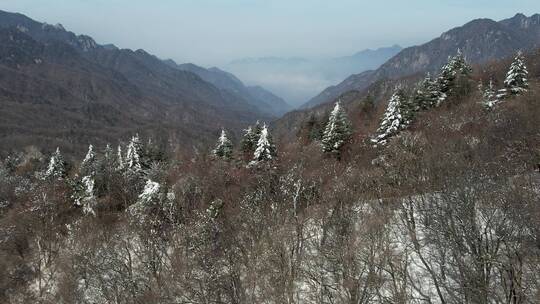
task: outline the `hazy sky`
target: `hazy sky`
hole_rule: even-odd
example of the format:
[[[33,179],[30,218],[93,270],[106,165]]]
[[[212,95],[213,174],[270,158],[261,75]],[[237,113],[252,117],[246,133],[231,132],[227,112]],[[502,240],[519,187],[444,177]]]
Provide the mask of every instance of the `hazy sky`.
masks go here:
[[[350,55],[362,49],[398,44],[407,46],[424,42],[438,36],[444,31],[478,17],[486,17],[498,20],[522,12],[528,15],[540,12],[540,0],[326,0],[102,0],[0,0],[0,9],[19,12],[39,21],[51,23],[62,23],[68,30],[91,35],[100,43],[113,43],[120,47],[137,49],[142,48],[163,58],[172,58],[179,62],[193,62],[204,66],[221,65],[237,58],[273,56],[296,56],[309,57]]]

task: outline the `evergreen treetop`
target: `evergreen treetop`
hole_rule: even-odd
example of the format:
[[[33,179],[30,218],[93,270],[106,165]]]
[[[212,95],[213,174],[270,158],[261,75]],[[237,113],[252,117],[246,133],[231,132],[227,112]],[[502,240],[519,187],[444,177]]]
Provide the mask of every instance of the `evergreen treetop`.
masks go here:
[[[51,157],[46,171],[44,175],[45,178],[53,178],[62,179],[65,177],[66,173],[66,164],[62,155],[59,148],[58,147]]]
[[[521,51],[519,51],[513,61],[507,73],[504,83],[506,90],[506,92],[512,95],[517,95],[526,92],[529,86],[528,81],[528,71],[524,61],[524,57]]]
[[[456,87],[459,82],[458,80],[460,79],[469,77],[472,72],[471,66],[467,63],[466,59],[459,48],[457,53],[454,57],[449,57],[448,62],[442,68],[438,78],[437,79],[438,89],[440,92],[440,97],[438,103],[439,105],[445,100],[447,96],[452,94],[456,92]]]
[[[118,146],[117,149],[117,169],[120,170],[124,169],[125,165],[124,159],[123,156],[122,148],[119,144]]]
[[[402,129],[406,127],[410,122],[406,118],[407,115],[403,115],[404,107],[405,97],[403,92],[401,88],[397,87],[394,92],[389,102],[386,110],[381,121],[379,129],[377,131],[376,137],[371,140],[374,144],[385,144],[389,138],[397,133]]]
[[[340,149],[351,136],[351,126],[346,114],[341,105],[339,101],[337,101],[329,117],[329,119],[325,129],[323,133],[322,142],[323,151],[329,153],[337,153]]]
[[[257,147],[254,153],[254,161],[257,162],[274,159],[276,155],[276,149],[273,143],[272,137],[271,136],[266,125],[261,128],[260,136],[257,143]]]
[[[137,172],[142,170],[141,158],[142,146],[138,134],[133,136],[127,147],[127,149],[125,161],[125,165],[129,170]]]
[[[440,91],[436,80],[433,79],[429,73],[428,73],[426,77],[421,81],[417,85],[414,94],[413,98],[413,102],[415,106],[416,111],[422,110],[426,110],[435,106],[440,102],[442,95]]]
[[[88,151],[80,166],[80,174],[83,176],[92,175],[92,176],[96,174],[96,162],[97,158],[92,145],[89,145]]]
[[[218,140],[217,146],[216,147],[212,152],[214,156],[225,159],[229,159],[232,157],[233,147],[232,143],[227,137],[225,130],[222,129],[221,134]]]

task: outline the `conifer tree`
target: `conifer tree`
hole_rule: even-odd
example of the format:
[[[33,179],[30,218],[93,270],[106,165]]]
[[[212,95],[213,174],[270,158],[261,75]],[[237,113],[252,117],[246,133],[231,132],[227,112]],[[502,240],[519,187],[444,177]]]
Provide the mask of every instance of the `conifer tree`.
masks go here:
[[[51,157],[46,171],[44,174],[44,178],[48,179],[49,178],[63,179],[65,177],[66,173],[66,164],[63,157],[60,152],[61,151],[58,147]]]
[[[125,166],[130,170],[134,172],[138,172],[142,170],[141,157],[142,150],[142,146],[138,135],[132,136],[132,138],[127,147],[125,162]]]
[[[489,109],[493,108],[498,102],[499,104],[499,98],[498,100],[494,85],[492,80],[490,80],[489,85],[483,89],[483,102],[482,102],[485,107]]]
[[[97,166],[97,158],[92,145],[89,145],[88,151],[80,166],[80,175],[85,176],[93,176],[96,174]]]
[[[73,193],[71,197],[74,201],[74,205],[83,208],[83,214],[91,214],[95,216],[95,206],[97,202],[94,192],[95,183],[93,178],[89,176],[85,176],[73,186]]]
[[[156,236],[162,233],[163,224],[173,221],[172,214],[174,208],[173,203],[175,199],[174,192],[167,192],[167,187],[148,178],[141,193],[138,197],[137,202],[129,207],[127,212],[132,216],[131,220],[135,224],[146,229],[150,228],[150,232]]]
[[[109,160],[113,159],[113,151],[110,145],[111,144],[107,144],[104,150],[103,151],[103,158]]]
[[[125,162],[124,162],[122,149],[120,145],[118,145],[117,152],[117,169],[120,170],[124,169],[125,165]]]
[[[272,160],[276,155],[276,149],[273,143],[272,137],[271,136],[266,125],[264,125],[261,130],[259,139],[257,143],[257,147],[254,153],[254,161],[257,162],[268,160]]]
[[[99,171],[109,171],[116,170],[118,166],[117,158],[115,156],[113,150],[110,145],[108,143],[103,151],[103,155],[100,160],[99,163]],[[121,150],[120,152],[120,158],[121,156]]]
[[[446,100],[448,96],[456,93],[463,89],[463,80],[467,81],[469,76],[472,72],[472,68],[470,66],[467,62],[461,51],[459,48],[456,55],[452,57],[449,57],[447,64],[442,67],[441,72],[437,80],[438,85],[438,89],[440,92],[440,97],[437,105],[439,105]]]
[[[460,49],[458,49],[456,56],[452,57],[452,62],[453,70],[460,75],[463,75],[467,76],[471,74],[472,70],[471,66],[467,63],[466,59]]]
[[[230,159],[232,156],[233,148],[232,143],[227,137],[225,130],[222,130],[216,147],[212,152],[214,156],[224,159]]]
[[[257,143],[257,142],[260,137],[263,127],[258,120],[257,120],[253,128],[254,137],[256,138],[255,143]]]
[[[322,142],[323,151],[327,153],[338,153],[340,149],[351,136],[351,126],[346,114],[341,105],[339,100],[335,105],[329,117],[329,119],[325,129],[323,133]]]
[[[260,136],[260,127],[256,125],[255,129],[251,126],[250,126],[246,129],[241,142],[242,150],[245,154],[247,154],[251,156],[254,152],[257,146],[257,143]]]
[[[507,73],[504,83],[506,89],[506,93],[512,95],[518,95],[526,92],[529,86],[528,83],[528,72],[525,64],[523,55],[521,51],[519,51],[513,61]]]
[[[413,98],[413,102],[415,106],[416,111],[422,110],[426,110],[435,106],[439,103],[442,95],[437,84],[437,81],[432,79],[429,73],[421,82],[417,84],[414,94]]]
[[[401,88],[397,87],[389,102],[387,108],[385,112],[379,128],[377,131],[376,137],[371,140],[374,144],[386,144],[387,140],[392,136],[398,133],[402,129],[406,127],[410,122],[406,120],[407,114],[403,113],[404,109],[405,96],[404,95]]]

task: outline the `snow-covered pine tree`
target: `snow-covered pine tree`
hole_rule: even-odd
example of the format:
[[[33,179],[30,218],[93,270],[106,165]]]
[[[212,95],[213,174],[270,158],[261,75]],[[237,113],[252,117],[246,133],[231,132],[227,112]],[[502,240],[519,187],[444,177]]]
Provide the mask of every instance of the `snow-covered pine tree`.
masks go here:
[[[71,197],[74,201],[74,205],[83,208],[83,214],[91,214],[94,216],[96,215],[95,211],[95,207],[97,202],[94,192],[95,183],[93,178],[89,176],[85,176],[78,182],[73,186],[73,193]]]
[[[118,159],[122,157],[121,153],[121,149],[119,152],[118,157],[116,157],[112,148],[108,143],[103,151],[103,155],[99,160],[99,171],[102,172],[111,172],[118,169],[119,166]]]
[[[97,158],[92,145],[89,145],[88,151],[80,166],[80,175],[83,176],[95,176],[97,168]]]
[[[483,99],[482,103],[486,108],[490,109],[494,107],[498,102],[499,104],[499,99],[497,98],[497,94],[492,80],[490,80],[489,85],[483,89]]]
[[[272,137],[271,136],[265,123],[261,130],[260,136],[258,140],[256,149],[254,153],[254,161],[257,162],[268,160],[272,160],[276,155],[276,149],[273,143]]]
[[[378,129],[375,137],[371,141],[375,144],[386,144],[388,139],[392,136],[396,134],[402,129],[406,127],[410,123],[406,119],[406,115],[402,114],[403,108],[403,104],[405,100],[405,97],[401,88],[397,87],[390,100],[388,104],[387,108],[381,121],[379,129]]]
[[[146,211],[148,207],[150,207],[151,202],[156,201],[154,200],[159,200],[161,185],[158,183],[151,180],[147,180],[147,181],[141,194],[140,194],[136,203],[129,207],[128,212],[136,219],[142,221],[145,219],[148,214]]]
[[[110,145],[111,144],[107,144],[104,150],[103,151],[103,158],[107,160],[112,160],[113,158],[113,151]]]
[[[58,147],[51,157],[48,165],[47,169],[43,175],[45,179],[54,178],[58,179],[62,179],[65,177],[66,173],[66,164],[63,157],[60,152],[61,151]]]
[[[119,170],[121,170],[125,168],[125,163],[124,161],[122,149],[120,145],[118,145],[117,152],[117,165],[116,169]]]
[[[252,156],[256,148],[258,140],[260,136],[261,130],[261,128],[258,121],[255,127],[250,126],[246,129],[241,142],[242,150],[244,154],[249,155],[250,158]]]
[[[454,57],[449,57],[448,62],[442,68],[438,78],[437,77],[438,90],[440,93],[440,95],[437,106],[438,105],[445,101],[448,96],[454,94],[463,88],[459,87],[461,80],[467,80],[472,72],[472,68],[467,62],[460,49],[458,49],[457,53]]]
[[[137,202],[129,207],[128,211],[132,218],[131,217],[132,222],[147,229],[150,228],[150,232],[154,234],[159,235],[162,231],[163,224],[166,222],[172,223],[174,215],[174,204],[175,196],[174,192],[167,192],[167,188],[164,184],[148,179],[141,193],[138,197]]]
[[[457,54],[453,57],[452,62],[453,68],[458,74],[467,76],[468,75],[472,74],[472,69],[471,67],[466,60],[466,59],[461,50],[462,49],[458,49]]]
[[[257,143],[257,142],[260,137],[263,127],[260,122],[260,121],[257,120],[253,128],[254,137],[256,138],[255,143]]]
[[[125,161],[125,166],[130,170],[134,172],[138,172],[142,170],[141,158],[142,146],[138,134],[133,136],[127,147],[126,157],[124,161]]]
[[[212,154],[217,157],[224,159],[229,159],[232,157],[233,147],[232,143],[227,137],[225,130],[222,129],[216,148],[212,151]]]
[[[519,51],[513,61],[506,75],[506,78],[504,82],[506,93],[512,95],[518,95],[526,92],[529,86],[528,83],[528,71],[525,64],[523,55],[521,51]]]
[[[331,113],[327,124],[323,133],[322,142],[323,151],[329,153],[338,153],[341,148],[350,137],[351,135],[351,126],[346,114],[341,105],[339,101],[337,101]]]
[[[428,73],[426,77],[421,81],[417,85],[414,93],[413,100],[416,110],[426,110],[435,106],[438,104],[441,98],[442,94],[439,90],[439,88],[436,80],[432,79],[431,75]]]

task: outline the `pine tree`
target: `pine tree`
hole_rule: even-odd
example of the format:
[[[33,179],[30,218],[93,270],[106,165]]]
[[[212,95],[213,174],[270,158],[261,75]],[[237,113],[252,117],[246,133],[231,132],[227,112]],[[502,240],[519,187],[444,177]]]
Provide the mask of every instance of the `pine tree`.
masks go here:
[[[467,88],[465,86],[472,72],[472,68],[467,62],[461,51],[459,48],[457,53],[454,57],[449,57],[448,62],[442,68],[439,77],[437,78],[438,88],[440,95],[437,106],[446,100],[448,96],[453,95]]]
[[[96,174],[97,166],[97,161],[96,163],[97,158],[96,155],[93,150],[93,146],[89,144],[89,148],[87,153],[80,166],[80,175],[85,176],[93,176]]]
[[[148,215],[148,210],[153,202],[159,200],[160,196],[161,185],[157,182],[150,180],[147,180],[143,190],[141,194],[140,194],[136,203],[129,207],[128,211],[135,219],[141,222],[145,220]]]
[[[242,150],[245,154],[247,154],[251,155],[255,152],[257,142],[260,135],[260,133],[258,137],[251,126],[249,126],[245,131],[241,142]]]
[[[125,166],[130,170],[134,172],[138,172],[142,170],[141,157],[142,150],[142,146],[138,135],[135,135],[128,144],[127,149],[125,161]]]
[[[528,76],[528,72],[525,64],[523,55],[521,51],[519,51],[513,61],[507,73],[504,83],[507,93],[511,95],[518,95],[526,92],[529,86],[527,78]]]
[[[472,70],[471,66],[467,63],[466,59],[460,49],[458,49],[457,54],[452,59],[452,63],[454,71],[456,71],[457,74],[465,76],[472,74]]]
[[[119,145],[117,149],[117,170],[121,170],[124,169],[125,165],[124,159],[123,158],[123,154],[121,146]]]
[[[225,130],[221,130],[221,134],[216,147],[212,152],[214,156],[224,159],[230,159],[232,156],[233,148],[232,143],[227,137]]]
[[[109,144],[108,143],[103,151],[103,156],[100,158],[98,167],[100,167],[98,171],[105,172],[103,171],[111,172],[117,169],[119,165],[118,162],[118,158],[114,156],[114,152],[113,150]],[[121,152],[120,150],[119,156],[121,157]]]
[[[61,151],[58,147],[51,157],[47,169],[44,174],[44,178],[46,179],[51,178],[62,179],[65,177],[66,173],[66,167],[65,169],[66,164],[60,152]]]
[[[258,120],[257,120],[253,128],[253,131],[255,139],[256,139],[255,142],[256,144],[257,142],[260,137],[263,127]]]
[[[103,151],[103,158],[107,160],[112,160],[113,158],[113,151],[110,145],[111,144],[107,144],[104,150]]]
[[[266,125],[261,128],[260,136],[257,143],[257,147],[254,153],[254,161],[256,162],[268,160],[272,160],[276,155],[276,149],[273,143],[272,138],[270,134]]]
[[[371,140],[374,144],[386,144],[387,140],[392,136],[398,133],[402,129],[406,127],[410,123],[405,119],[406,115],[403,114],[403,106],[405,99],[404,95],[401,88],[397,87],[389,102],[387,108],[385,112],[379,128],[377,131],[376,137]]]
[[[83,207],[83,214],[91,214],[95,216],[95,208],[97,201],[94,192],[95,183],[93,178],[89,176],[85,176],[73,186],[73,193],[71,197],[74,201],[74,205],[79,207]]]
[[[429,73],[421,82],[417,84],[414,94],[413,98],[413,102],[415,106],[416,111],[422,110],[426,110],[435,106],[440,102],[442,95],[440,91],[436,80],[433,80]]]
[[[335,105],[329,117],[329,120],[323,133],[322,142],[323,151],[327,153],[338,153],[341,148],[350,137],[351,135],[351,126],[346,114],[341,105],[339,100]]]
[[[483,90],[483,102],[482,102],[485,107],[489,109],[493,108],[498,102],[499,104],[499,98],[498,100],[494,85],[492,80],[490,80],[489,85],[485,88]]]
[[[157,237],[162,231],[163,225],[166,223],[172,223],[174,215],[173,214],[175,197],[174,192],[167,192],[167,187],[150,179],[148,179],[141,194],[139,196],[137,202],[128,208],[129,213],[132,217],[131,219],[133,223],[146,229]]]

